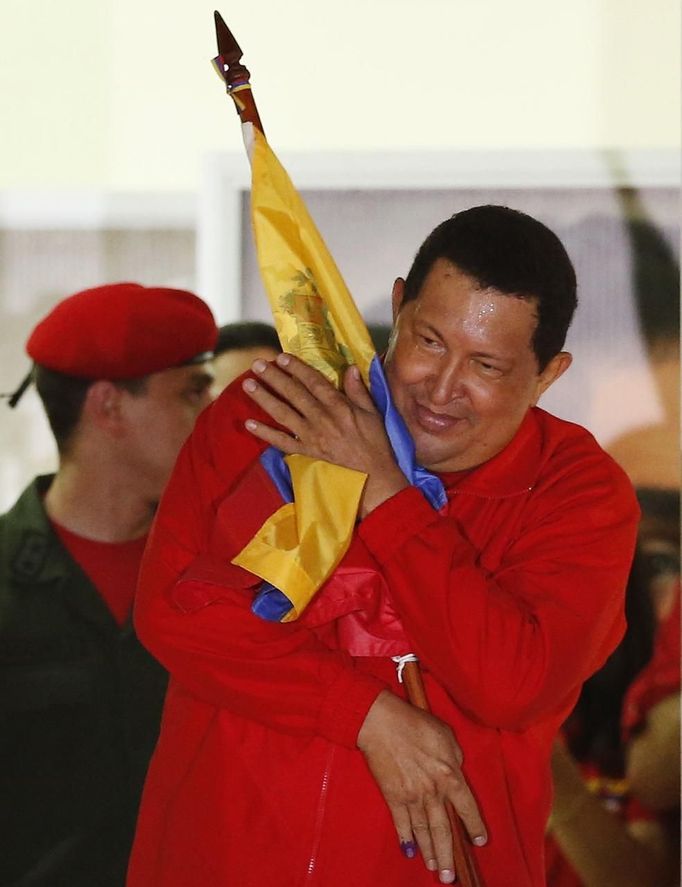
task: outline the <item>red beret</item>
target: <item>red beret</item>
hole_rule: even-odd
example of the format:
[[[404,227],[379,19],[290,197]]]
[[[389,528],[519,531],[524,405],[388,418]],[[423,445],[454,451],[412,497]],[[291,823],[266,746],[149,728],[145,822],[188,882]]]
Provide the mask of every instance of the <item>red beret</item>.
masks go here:
[[[190,291],[158,287],[146,287],[139,284],[125,282],[101,286],[79,292],[61,301],[33,330],[26,345],[26,350],[35,363],[57,372],[88,379],[132,379],[187,363],[213,349],[217,338],[217,328],[210,307]]]

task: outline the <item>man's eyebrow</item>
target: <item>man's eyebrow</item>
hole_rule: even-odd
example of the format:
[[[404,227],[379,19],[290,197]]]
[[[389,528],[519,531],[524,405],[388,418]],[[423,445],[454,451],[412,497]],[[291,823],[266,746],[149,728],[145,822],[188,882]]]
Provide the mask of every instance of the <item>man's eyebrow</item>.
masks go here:
[[[428,321],[423,319],[419,319],[419,321],[423,326],[426,329],[435,334],[438,338],[442,339],[443,338],[442,334],[432,323]]]
[[[471,352],[471,356],[479,358],[487,358],[502,362],[513,362],[513,356],[505,354],[486,351],[475,351]],[[422,319],[421,322],[425,330],[429,330],[438,338],[443,340],[443,335],[431,322]]]
[[[513,357],[509,355],[498,353],[483,351],[476,351],[472,352],[472,356],[478,358],[484,358],[493,360],[501,362],[513,362]]]

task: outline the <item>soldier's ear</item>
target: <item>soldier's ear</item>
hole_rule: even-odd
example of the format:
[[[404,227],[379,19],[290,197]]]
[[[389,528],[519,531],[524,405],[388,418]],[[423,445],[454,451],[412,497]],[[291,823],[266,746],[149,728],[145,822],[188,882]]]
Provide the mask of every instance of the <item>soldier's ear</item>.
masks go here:
[[[83,416],[97,427],[116,435],[120,435],[122,424],[122,415],[121,406],[122,390],[111,382],[106,380],[98,380],[89,387],[86,396],[83,409]]]

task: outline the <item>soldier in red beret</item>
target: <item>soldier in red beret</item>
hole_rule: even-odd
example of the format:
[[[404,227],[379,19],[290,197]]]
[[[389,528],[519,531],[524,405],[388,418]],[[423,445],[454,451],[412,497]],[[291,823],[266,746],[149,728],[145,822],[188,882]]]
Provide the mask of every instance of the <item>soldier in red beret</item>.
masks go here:
[[[210,362],[218,331],[209,307],[192,292],[120,283],[86,290],[63,300],[33,329],[26,348],[34,363],[31,374],[58,445],[59,467],[55,475],[36,478],[0,522],[0,702],[5,719],[0,735],[1,883],[51,887],[119,887],[123,884],[142,783],[157,734],[167,675],[137,641],[130,618],[138,570],[152,517],[177,455],[208,399],[213,377]]]

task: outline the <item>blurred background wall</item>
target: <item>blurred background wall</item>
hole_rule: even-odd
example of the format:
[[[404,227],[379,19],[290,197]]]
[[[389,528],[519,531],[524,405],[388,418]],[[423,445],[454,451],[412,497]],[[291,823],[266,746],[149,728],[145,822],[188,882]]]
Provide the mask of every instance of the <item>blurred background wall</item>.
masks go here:
[[[631,221],[638,216],[660,234],[655,261],[674,269],[679,256],[680,12],[678,0],[576,0],[571,4],[542,0],[421,0],[347,0],[343,3],[262,0],[220,9],[243,47],[270,140],[293,173],[369,320],[386,320],[385,300],[394,276],[405,273],[419,241],[431,226],[456,209],[482,200],[507,203],[536,214],[561,233],[579,269],[582,304],[569,340],[577,362],[547,406],[590,427],[607,447],[640,429],[675,424],[677,347],[661,394],[660,350],[653,348],[640,309],[648,304],[675,341],[679,314],[675,286],[658,302],[641,287],[661,288],[660,278],[639,278]],[[85,286],[122,279],[195,288],[210,300],[220,320],[267,316],[249,238],[247,210],[248,177],[236,117],[209,63],[215,52],[212,3],[140,0],[4,0],[0,5],[0,360],[0,388],[13,389],[28,368],[22,345],[29,331],[56,299]],[[53,447],[33,392],[12,412],[0,403],[0,508],[7,507],[34,473],[54,465]],[[618,187],[637,193],[638,203],[627,205]]]
[[[388,150],[423,148],[622,148],[677,147],[679,139],[679,70],[680,10],[676,0],[520,0],[420,0],[326,0],[253,0],[220,8],[244,48],[271,139],[280,150]],[[193,191],[197,187],[201,155],[207,150],[239,150],[239,138],[208,60],[216,53],[212,12],[217,3],[204,0],[4,0],[0,6],[2,101],[2,187],[90,187],[123,190]]]

